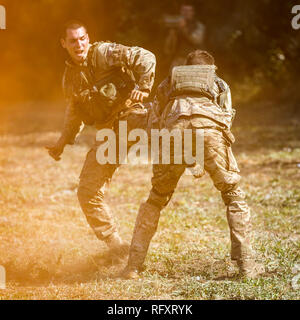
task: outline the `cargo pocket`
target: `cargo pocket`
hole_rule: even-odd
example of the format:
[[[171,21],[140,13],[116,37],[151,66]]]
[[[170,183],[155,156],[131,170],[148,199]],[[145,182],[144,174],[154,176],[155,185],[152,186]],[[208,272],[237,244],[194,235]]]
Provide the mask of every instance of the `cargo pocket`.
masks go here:
[[[227,152],[228,166],[228,170],[231,171],[236,172],[240,172],[238,165],[232,151],[232,148],[228,146],[226,146]]]

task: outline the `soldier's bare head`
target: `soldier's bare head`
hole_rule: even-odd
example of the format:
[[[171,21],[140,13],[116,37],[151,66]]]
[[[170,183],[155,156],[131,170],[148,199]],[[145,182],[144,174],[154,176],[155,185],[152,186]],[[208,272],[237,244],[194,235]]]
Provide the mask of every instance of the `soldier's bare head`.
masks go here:
[[[206,51],[200,50],[199,49],[194,51],[193,51],[188,54],[186,60],[186,65],[214,65],[215,63],[214,57]]]
[[[86,26],[81,22],[76,20],[72,20],[67,22],[64,26],[62,35],[61,36],[61,43],[62,47],[66,49],[75,64],[80,64],[86,59],[89,48],[89,38]]]
[[[195,15],[195,10],[193,5],[189,3],[185,3],[183,4],[182,4],[180,9],[180,13],[183,18],[188,21],[193,20]]]

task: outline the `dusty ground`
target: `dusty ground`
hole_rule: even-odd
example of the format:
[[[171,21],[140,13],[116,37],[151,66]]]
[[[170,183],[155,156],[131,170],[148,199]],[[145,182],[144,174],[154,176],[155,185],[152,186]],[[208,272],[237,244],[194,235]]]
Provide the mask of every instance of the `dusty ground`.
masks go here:
[[[43,146],[56,138],[62,122],[63,109],[58,106],[44,110],[43,103],[14,106],[7,106],[0,119],[0,262],[7,270],[7,288],[0,291],[0,299],[300,299],[299,289],[293,288],[290,281],[297,275],[295,265],[300,263],[300,128],[299,115],[292,112],[281,118],[281,111],[269,104],[272,115],[264,110],[264,104],[250,110],[241,110],[236,120],[234,132],[238,140],[234,148],[243,176],[242,185],[246,192],[252,211],[254,230],[254,245],[262,262],[266,265],[267,273],[257,280],[239,280],[235,277],[236,267],[231,263],[229,254],[230,244],[224,206],[218,193],[207,176],[198,181],[185,175],[180,182],[173,199],[162,215],[157,233],[153,239],[147,260],[147,268],[141,281],[126,281],[114,279],[114,275],[124,267],[125,261],[113,261],[108,255],[105,246],[96,239],[79,207],[76,196],[78,178],[88,147],[90,132],[84,134],[77,145],[66,149],[61,162],[54,162],[48,155]],[[116,216],[122,236],[130,240],[139,204],[146,199],[150,186],[151,168],[144,166],[135,167],[127,166],[117,172],[111,184],[108,200]]]

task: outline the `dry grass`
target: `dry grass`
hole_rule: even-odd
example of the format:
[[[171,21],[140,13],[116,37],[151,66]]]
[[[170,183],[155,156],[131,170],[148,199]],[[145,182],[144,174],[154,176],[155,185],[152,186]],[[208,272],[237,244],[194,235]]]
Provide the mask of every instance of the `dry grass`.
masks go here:
[[[90,140],[90,131],[84,134],[77,145],[66,149],[63,160],[57,163],[50,158],[43,146],[57,137],[62,120],[62,109],[49,107],[47,112],[29,105],[26,110],[11,109],[2,116],[0,143],[0,265],[5,266],[7,273],[7,289],[0,291],[0,299],[300,299],[299,292],[291,287],[291,280],[295,275],[292,271],[293,266],[300,261],[300,225],[299,221],[300,195],[300,146],[299,121],[270,122],[267,126],[258,121],[236,123],[235,132],[239,140],[234,148],[244,177],[242,185],[247,193],[252,212],[255,235],[255,247],[260,258],[267,267],[267,274],[257,280],[239,280],[234,277],[237,270],[230,260],[229,253],[230,244],[224,206],[218,193],[207,176],[198,181],[188,176],[183,177],[169,207],[163,211],[158,230],[152,242],[147,261],[148,268],[141,281],[126,281],[114,279],[114,275],[124,267],[125,261],[112,261],[103,243],[97,240],[81,212],[76,196],[78,178]],[[146,198],[150,188],[151,168],[144,166],[137,167],[125,166],[115,174],[107,199],[117,219],[122,237],[130,240],[139,204]]]

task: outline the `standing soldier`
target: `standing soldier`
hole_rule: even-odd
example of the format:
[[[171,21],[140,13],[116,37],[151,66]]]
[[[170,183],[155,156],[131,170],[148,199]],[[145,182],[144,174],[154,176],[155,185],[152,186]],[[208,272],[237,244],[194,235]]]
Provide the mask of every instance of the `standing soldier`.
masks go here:
[[[187,56],[186,65],[175,67],[172,72],[172,76],[166,79],[158,88],[154,110],[155,116],[151,119],[160,119],[160,128],[166,128],[170,131],[178,128],[182,132],[186,129],[191,129],[195,136],[196,129],[202,129],[204,133],[204,170],[208,172],[215,186],[221,193],[223,201],[227,208],[227,218],[230,230],[231,244],[231,258],[237,261],[241,274],[250,277],[254,277],[263,272],[263,266],[255,262],[255,254],[251,245],[251,234],[250,211],[245,201],[245,194],[239,185],[240,179],[239,170],[231,149],[234,138],[230,130],[234,114],[231,104],[230,90],[227,84],[215,74],[214,58],[207,51],[196,50]],[[140,206],[136,222],[130,250],[128,264],[122,275],[126,278],[133,279],[138,277],[143,265],[151,239],[156,231],[161,211],[169,202],[180,178],[188,165],[184,164],[175,164],[172,152],[173,163],[169,164],[157,164],[153,166],[152,188],[147,201]],[[199,167],[194,172],[197,177],[202,176]]]
[[[205,34],[205,26],[201,22],[196,20],[195,15],[195,10],[193,5],[187,4],[182,4],[180,11],[180,16],[175,19],[171,17],[165,19],[165,23],[170,29],[166,39],[164,50],[166,55],[171,59],[171,68],[178,65],[183,65],[186,57],[188,53],[194,50],[199,49],[203,49],[203,46]]]
[[[63,79],[63,87],[67,102],[63,130],[59,139],[53,146],[47,147],[50,156],[58,161],[66,145],[73,144],[82,123],[93,125],[98,129],[106,128],[113,128],[117,133],[118,129],[117,124],[119,119],[127,120],[128,130],[139,127],[144,128],[146,124],[146,111],[139,102],[148,97],[154,81],[156,61],[155,56],[147,50],[137,47],[129,47],[119,44],[107,42],[98,42],[90,44],[86,26],[78,21],[70,21],[64,27],[61,43],[69,54]],[[109,209],[104,200],[105,191],[111,178],[120,164],[99,164],[96,159],[97,141],[87,155],[80,177],[77,195],[82,209],[86,216],[88,222],[99,239],[105,241],[109,249],[121,255],[128,253],[129,244],[121,239]],[[138,103],[132,107],[133,101]]]

